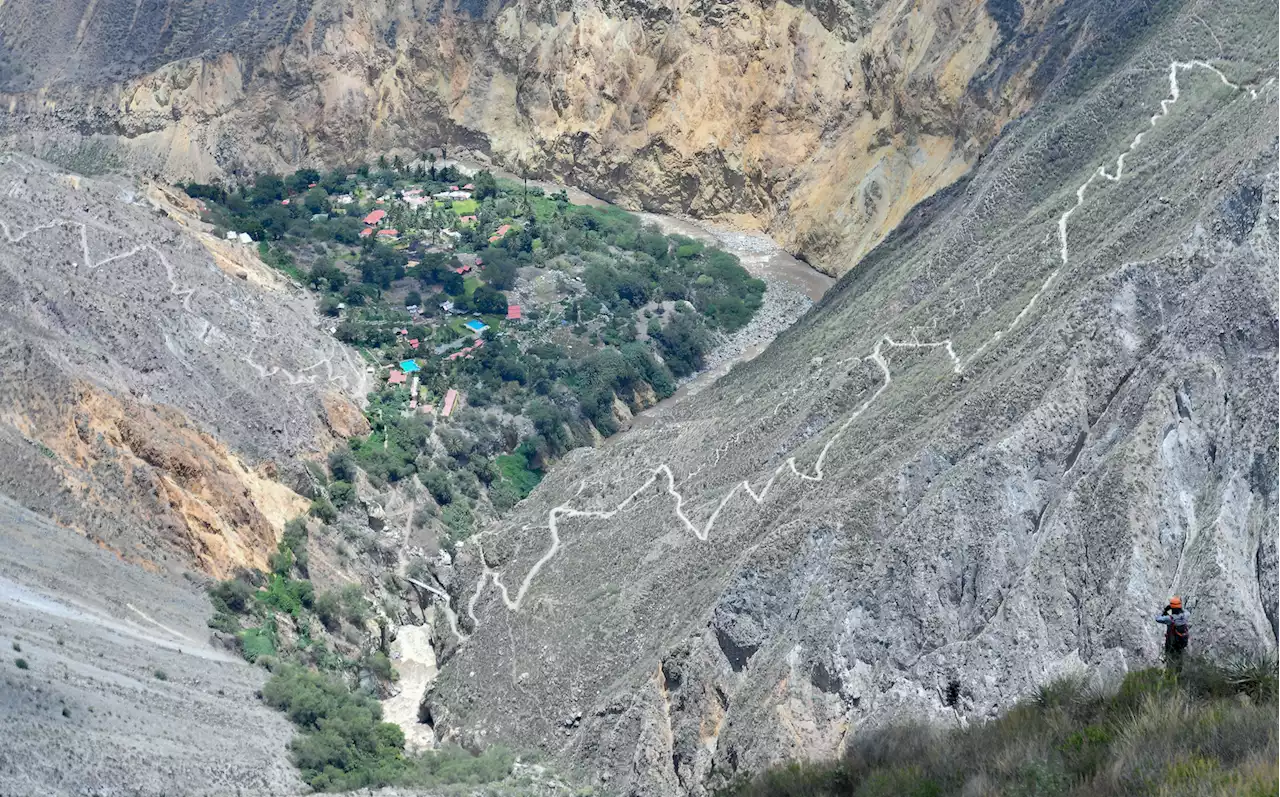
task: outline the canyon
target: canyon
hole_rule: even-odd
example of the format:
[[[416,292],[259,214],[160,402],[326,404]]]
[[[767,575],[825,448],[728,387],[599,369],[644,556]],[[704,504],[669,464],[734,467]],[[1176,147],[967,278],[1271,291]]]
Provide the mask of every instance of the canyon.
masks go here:
[[[52,25],[43,6],[14,0],[0,7],[0,26],[10,61],[0,74],[0,141],[80,171],[115,167],[172,180],[217,178],[288,166],[329,164],[399,150],[413,154],[435,146],[480,153],[513,171],[562,181],[629,208],[682,213],[767,231],[786,248],[831,275],[853,267],[918,202],[959,178],[977,160],[1007,122],[1030,106],[1064,59],[1096,23],[1092,7],[1070,10],[1058,2],[939,0],[907,5],[884,2],[547,2],[346,2],[228,4],[209,15],[170,1],[157,13],[141,14],[122,0],[62,3]]]
[[[1276,9],[1257,2],[963,1],[459,0],[161,3],[8,1],[0,19],[0,221],[0,633],[34,649],[38,690],[12,668],[0,676],[0,699],[22,741],[0,746],[27,793],[111,789],[300,794],[304,787],[287,763],[288,724],[253,697],[265,674],[231,657],[204,625],[210,580],[267,566],[287,520],[307,511],[326,454],[369,429],[360,408],[372,384],[361,356],[324,332],[309,296],[243,246],[213,236],[176,180],[247,180],[254,172],[432,151],[575,187],[686,233],[734,242],[798,298],[778,314],[798,321],[728,349],[723,362],[603,444],[573,450],[510,512],[442,556],[422,540],[424,491],[356,484],[367,550],[344,560],[334,552],[358,537],[316,540],[314,578],[366,585],[387,628],[413,623],[395,643],[411,685],[384,704],[414,744],[533,750],[597,794],[703,796],[780,762],[841,757],[859,732],[909,720],[970,728],[1000,715],[1055,676],[1077,673],[1099,688],[1160,660],[1162,629],[1151,619],[1172,594],[1184,596],[1195,619],[1194,650],[1217,660],[1276,655],[1278,634],[1277,259],[1280,255]],[[56,728],[65,704],[84,743],[79,764]],[[416,589],[416,600],[388,601],[396,578]],[[153,750],[163,765],[117,773]]]

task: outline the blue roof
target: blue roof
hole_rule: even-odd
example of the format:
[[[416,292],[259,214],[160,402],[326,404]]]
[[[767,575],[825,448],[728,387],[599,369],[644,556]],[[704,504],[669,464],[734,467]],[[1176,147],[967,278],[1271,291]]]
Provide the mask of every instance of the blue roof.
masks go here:
[[[476,332],[481,332],[489,327],[480,320],[474,320],[466,322],[465,326]]]
[[[400,368],[405,372],[415,372],[420,371],[419,365],[413,360],[407,360],[400,363]]]

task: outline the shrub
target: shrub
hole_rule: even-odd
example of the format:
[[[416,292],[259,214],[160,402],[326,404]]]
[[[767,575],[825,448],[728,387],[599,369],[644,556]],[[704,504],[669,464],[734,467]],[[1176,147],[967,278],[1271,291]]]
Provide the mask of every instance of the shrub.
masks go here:
[[[309,511],[309,514],[316,517],[326,524],[332,524],[337,518],[337,513],[334,507],[327,498],[319,497],[312,501]]]
[[[297,617],[303,608],[313,607],[314,593],[312,582],[305,580],[294,580],[277,574],[272,576],[267,588],[256,593],[255,597],[262,605]]]
[[[295,562],[293,554],[289,547],[283,541],[278,544],[277,551],[269,556],[269,567],[273,573],[283,576],[287,576],[292,572]]]
[[[394,784],[402,778],[407,768],[403,757],[404,735],[398,726],[381,721],[381,705],[369,695],[351,692],[341,683],[327,676],[292,666],[281,668],[262,688],[263,699],[269,705],[284,711],[300,731],[291,744],[294,760],[308,784],[317,790],[336,791]]]
[[[450,476],[445,470],[433,469],[427,473],[423,479],[423,484],[432,495],[436,502],[443,506],[449,504],[453,499],[453,491]]]
[[[25,658],[16,658],[15,663],[16,667],[21,670],[29,670],[29,664]]]
[[[353,485],[345,481],[335,481],[329,488],[329,495],[335,507],[340,508],[347,506],[355,497],[355,490]]]
[[[391,682],[398,680],[399,676],[386,654],[379,650],[367,655],[362,662],[362,666],[375,676],[385,682]]]
[[[209,593],[216,610],[221,610],[229,613],[242,614],[248,611],[255,591],[254,587],[239,578],[234,578],[219,582],[209,589]]]
[[[166,681],[170,678],[164,670],[156,669],[153,674],[156,679],[162,681]]]
[[[954,730],[908,724],[879,728],[853,737],[845,759],[822,764],[795,764],[730,783],[720,795],[835,797],[839,795],[899,795],[980,794],[1058,795],[1275,794],[1280,781],[1275,763],[1277,754],[1276,698],[1270,686],[1275,666],[1266,661],[1220,666],[1188,659],[1179,678],[1160,670],[1132,671],[1114,695],[1096,694],[1082,677],[1071,676],[1050,682],[998,718]]]
[[[252,663],[263,657],[276,655],[276,647],[273,633],[265,628],[250,628],[241,632],[239,636],[242,654],[246,660]]]
[[[476,755],[460,747],[450,746],[425,753],[410,761],[410,768],[402,779],[405,785],[421,788],[463,784],[475,786],[502,780],[512,773],[516,757],[510,750],[502,747],[491,747]]]
[[[362,625],[367,621],[372,607],[364,596],[362,588],[357,584],[348,584],[341,590],[340,597],[345,619],[355,625]]]
[[[341,625],[342,602],[341,597],[336,591],[326,591],[316,596],[312,607],[317,617],[328,631],[336,631]]]

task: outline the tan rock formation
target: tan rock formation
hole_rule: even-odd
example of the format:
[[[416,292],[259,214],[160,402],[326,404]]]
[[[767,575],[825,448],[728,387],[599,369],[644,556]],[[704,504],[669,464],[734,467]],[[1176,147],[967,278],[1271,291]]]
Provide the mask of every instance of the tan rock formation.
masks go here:
[[[172,179],[214,177],[245,169],[339,162],[398,148],[413,153],[439,145],[485,152],[509,168],[569,182],[633,208],[687,212],[766,230],[830,274],[846,271],[918,202],[962,175],[1005,122],[1026,106],[1043,56],[1031,34],[1045,25],[1057,2],[988,4],[978,0],[926,0],[916,3],[655,2],[518,0],[481,18],[466,13],[473,4],[429,2],[414,5],[336,0],[317,3],[281,42],[249,54],[229,45],[120,80],[90,80],[32,67],[47,80],[0,96],[11,112],[3,129],[9,142],[63,162],[128,166]],[[32,3],[16,0],[0,8],[0,20],[36,13]],[[1019,9],[996,24],[987,5]],[[92,16],[111,13],[106,4],[76,28],[95,36]]]

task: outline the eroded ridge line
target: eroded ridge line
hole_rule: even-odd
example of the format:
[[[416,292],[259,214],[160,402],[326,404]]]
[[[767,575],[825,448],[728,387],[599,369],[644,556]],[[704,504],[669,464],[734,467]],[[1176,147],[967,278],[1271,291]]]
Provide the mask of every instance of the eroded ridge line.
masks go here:
[[[155,255],[164,269],[169,283],[169,293],[180,298],[184,310],[201,319],[206,325],[205,338],[213,325],[208,319],[196,313],[191,304],[197,288],[184,288],[179,284],[174,267],[164,252],[152,244],[141,244],[94,262],[89,245],[87,233],[88,225],[82,222],[57,218],[15,233],[7,221],[0,219],[0,229],[9,243],[16,244],[36,233],[62,226],[78,229],[85,270],[91,272],[111,263],[120,261],[149,251]],[[265,379],[280,374],[291,386],[318,381],[318,376],[298,376],[278,366],[268,369],[253,361],[251,353],[240,358]],[[312,365],[300,369],[299,373],[326,366],[326,382],[340,382],[350,390],[350,381],[346,374],[336,373],[331,354]],[[346,362],[351,365],[349,355]]]

